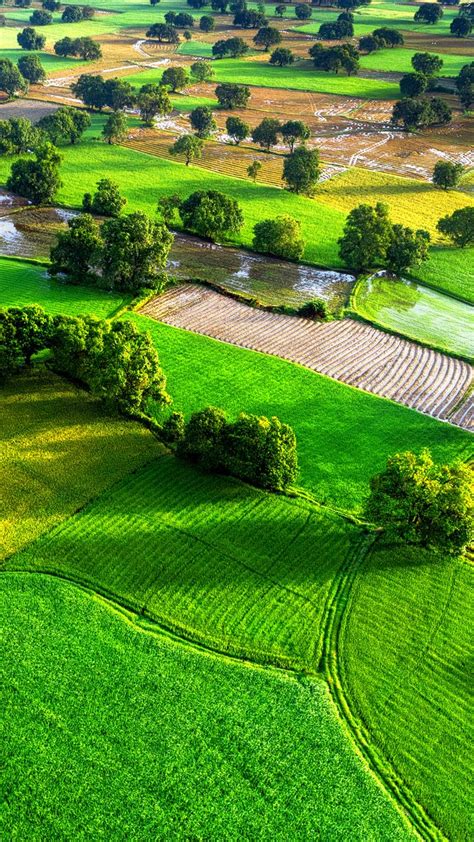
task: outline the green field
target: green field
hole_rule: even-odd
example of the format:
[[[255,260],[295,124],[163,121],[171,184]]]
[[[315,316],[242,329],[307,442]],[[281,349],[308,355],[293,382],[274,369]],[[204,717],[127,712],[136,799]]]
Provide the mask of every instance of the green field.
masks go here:
[[[399,842],[412,838],[390,802],[356,756],[333,709],[324,683],[228,661],[187,647],[161,635],[144,633],[130,618],[65,582],[27,574],[0,574],[2,620],[9,630],[2,657],[3,785],[7,795],[1,816],[2,836],[20,839],[107,838],[117,840],[154,839],[265,840],[350,838],[355,841]]]
[[[474,260],[474,247],[461,249],[452,246],[442,247],[435,246],[430,249],[430,260],[413,270],[412,275],[418,279],[447,292],[460,297],[474,305],[474,288],[472,267]]]
[[[385,49],[377,51],[371,54],[362,56],[360,62],[361,67],[365,69],[404,73],[413,72],[413,67],[411,63],[411,58],[417,51],[403,48],[397,48],[395,49]],[[462,68],[469,60],[466,55],[442,54],[433,49],[432,53],[436,54],[443,59],[443,67],[439,75],[445,77],[450,77],[457,76]]]
[[[2,433],[3,445],[1,473],[2,500],[1,559],[59,523],[95,496],[112,485],[125,475],[161,453],[162,449],[155,439],[141,426],[133,422],[105,415],[99,402],[54,374],[32,371],[15,378],[2,388]]]
[[[437,557],[423,550],[400,548],[379,550],[368,557],[358,573],[343,627],[341,650],[344,686],[370,733],[398,773],[407,783],[449,839],[464,842],[474,836],[472,793],[473,753],[474,738],[472,712],[472,647],[473,565]]]
[[[375,324],[448,352],[471,358],[474,356],[474,339],[473,335],[474,311],[469,305],[427,288],[408,282],[392,278],[374,276],[359,282],[352,294],[352,305],[357,313]]]

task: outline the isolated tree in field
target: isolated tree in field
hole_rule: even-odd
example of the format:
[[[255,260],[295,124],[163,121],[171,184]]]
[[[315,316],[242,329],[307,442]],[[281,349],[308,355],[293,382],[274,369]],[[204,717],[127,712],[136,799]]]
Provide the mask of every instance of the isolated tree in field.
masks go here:
[[[35,205],[51,204],[62,184],[59,174],[59,167],[62,157],[56,148],[50,143],[45,143],[37,149],[33,158],[21,158],[12,164],[10,176],[7,181],[7,188],[13,192],[28,199]]]
[[[44,36],[37,33],[33,27],[25,27],[17,36],[17,41],[20,47],[24,50],[41,50],[45,47],[46,39]]]
[[[207,106],[200,106],[189,113],[189,117],[192,127],[199,138],[207,138],[218,128],[215,119],[214,121],[212,110]]]
[[[107,288],[135,293],[145,287],[156,289],[160,287],[169,252],[174,238],[165,225],[154,221],[141,212],[137,212],[112,219],[104,223],[101,230],[103,245],[101,260],[102,278]]]
[[[253,247],[256,251],[287,259],[298,261],[303,255],[305,243],[301,236],[301,226],[299,222],[289,215],[285,215],[261,221],[254,226]]]
[[[443,100],[434,97],[430,100],[422,99],[405,98],[395,103],[392,113],[392,122],[395,124],[402,124],[405,131],[411,131],[431,125],[443,125],[450,122],[452,118],[452,111]]]
[[[169,149],[170,153],[173,155],[184,155],[186,166],[189,166],[191,160],[200,159],[202,155],[203,143],[202,139],[194,135],[181,135]]]
[[[474,507],[472,473],[469,467],[461,463],[449,465],[435,464],[429,450],[423,450],[420,455],[409,452],[395,454],[388,459],[386,469],[371,480],[371,492],[366,505],[365,516],[383,527],[384,534],[387,540],[434,547],[459,554],[473,539],[473,511]]]
[[[68,283],[75,284],[89,284],[98,282],[102,247],[102,241],[99,228],[90,214],[86,213],[68,220],[68,230],[58,232],[56,245],[51,248],[50,255],[51,264],[48,272],[54,276],[61,274],[67,277]]]
[[[402,46],[404,43],[404,38],[401,32],[396,29],[385,27],[374,29],[372,35],[376,38],[382,40],[386,46],[392,48],[396,46]]]
[[[128,123],[127,118],[123,112],[113,112],[107,119],[102,130],[102,135],[109,145],[117,144],[126,139],[128,132]]]
[[[179,211],[184,227],[200,235],[213,240],[220,238],[226,238],[237,233],[243,225],[243,216],[237,201],[218,191],[212,190],[201,190],[191,194],[180,206]]]
[[[248,176],[252,179],[255,184],[257,179],[258,174],[262,167],[261,161],[255,160],[247,167],[247,172]]]
[[[176,212],[178,211],[181,204],[181,197],[177,194],[171,194],[173,195],[163,197],[158,200],[157,211],[161,216],[163,222],[169,227],[176,219]]]
[[[422,74],[414,72],[415,73],[409,73],[400,78],[399,84],[402,97],[407,98],[419,97],[426,90],[428,83],[428,78]]]
[[[283,17],[287,10],[287,6],[283,4],[279,4],[275,6],[275,15],[281,18]]]
[[[467,37],[471,34],[473,26],[471,22],[468,18],[463,16],[458,17],[453,19],[450,25],[450,33],[459,38],[463,38]]]
[[[295,16],[300,20],[308,20],[312,15],[312,10],[310,6],[306,3],[301,3],[294,6]]]
[[[440,219],[437,225],[437,229],[444,235],[451,239],[455,245],[463,248],[474,243],[474,207],[469,206],[464,208],[456,210],[451,214]]]
[[[230,83],[224,83],[217,86],[215,92],[217,98],[220,106],[225,109],[245,108],[250,97],[250,90],[247,86]]]
[[[192,64],[190,68],[191,76],[197,81],[204,82],[211,81],[214,77],[214,71],[212,66],[209,61],[197,61]]]
[[[226,131],[229,137],[231,138],[235,145],[237,145],[248,137],[250,133],[250,126],[239,117],[230,116],[226,120]]]
[[[387,251],[391,241],[392,226],[388,214],[388,206],[382,203],[377,203],[374,207],[367,204],[362,204],[356,207],[348,214],[342,238],[338,239],[340,256],[346,265],[358,271],[371,269],[385,264]]]
[[[434,24],[438,22],[443,15],[443,8],[437,3],[425,3],[420,6],[414,16],[416,22],[428,24]]]
[[[44,26],[48,25],[52,23],[53,19],[52,15],[48,12],[44,10],[40,10],[36,9],[38,10],[34,10],[29,19],[30,24],[34,27],[35,26]]]
[[[166,42],[172,44],[179,44],[180,40],[178,31],[175,26],[164,23],[153,24],[146,32],[146,37],[154,39],[161,43]]]
[[[433,172],[433,182],[436,186],[441,187],[446,190],[455,187],[459,184],[465,168],[460,164],[441,160],[436,163]]]
[[[456,78],[456,86],[461,103],[465,109],[469,109],[474,102],[474,62],[470,62],[472,63],[464,65]]]
[[[281,42],[282,39],[279,30],[273,27],[266,26],[259,29],[253,39],[256,46],[264,47],[264,51],[268,51],[269,47],[277,45]]]
[[[215,59],[222,59],[227,57],[236,58],[241,57],[249,52],[249,47],[243,39],[239,37],[234,37],[227,39],[221,39],[215,42],[212,48],[212,54]]]
[[[314,191],[315,187],[320,175],[319,162],[319,154],[318,150],[311,150],[302,146],[296,149],[287,156],[284,161],[283,172],[283,181],[285,181],[288,189],[293,192],[311,195]]]
[[[204,32],[212,32],[215,28],[215,20],[213,16],[205,15],[200,18],[199,25],[200,30]]]
[[[443,60],[440,56],[426,52],[421,53],[415,53],[412,57],[411,62],[414,69],[417,73],[430,77],[436,76],[441,70],[443,65]]]
[[[65,7],[61,17],[62,23],[75,23],[83,20],[83,14],[81,8],[77,6],[72,5]]]
[[[61,3],[57,0],[43,0],[42,5],[41,3],[42,7],[43,8],[51,12],[56,12],[60,10],[60,7]]]
[[[303,143],[310,138],[310,130],[307,124],[299,120],[289,120],[280,127],[281,134],[284,140],[289,145],[290,152],[294,151],[295,146],[298,141]]]
[[[120,194],[119,185],[107,178],[98,181],[95,193],[92,195],[89,193],[84,194],[82,206],[84,212],[110,217],[115,217],[119,216],[127,200]]]
[[[161,80],[161,84],[170,88],[173,93],[183,89],[189,82],[189,77],[185,67],[178,67],[171,67],[166,69],[163,73]]]
[[[21,74],[18,68],[8,59],[4,59],[0,58],[0,92],[6,93],[8,97],[12,97],[18,93],[25,93],[28,87],[28,83]]]
[[[152,126],[154,118],[158,116],[162,117],[170,113],[173,107],[166,86],[150,83],[141,87],[137,97],[137,104],[140,111],[141,120],[148,126]]]
[[[82,74],[77,81],[71,85],[71,91],[77,98],[81,99],[86,106],[93,109],[102,110],[106,103],[105,82],[102,76],[98,75]]]
[[[23,55],[18,60],[18,68],[22,76],[31,84],[37,84],[43,82],[46,76],[46,74],[39,58],[35,55]]]
[[[85,111],[75,108],[67,106],[62,106],[54,112],[43,117],[38,123],[38,127],[46,133],[53,144],[58,145],[61,143],[75,144],[81,137],[85,130],[90,126],[91,122],[89,114]]]
[[[405,271],[427,260],[430,239],[430,235],[426,230],[420,229],[416,231],[398,224],[393,224],[390,235],[390,242],[387,249],[385,264],[388,269],[396,274],[400,274]]]
[[[277,144],[279,134],[281,130],[281,125],[279,120],[272,118],[265,118],[253,129],[252,136],[252,140],[263,148],[269,151],[272,146]]]
[[[283,67],[288,66],[294,63],[295,57],[291,50],[286,48],[277,48],[271,55],[269,61],[271,65]]]

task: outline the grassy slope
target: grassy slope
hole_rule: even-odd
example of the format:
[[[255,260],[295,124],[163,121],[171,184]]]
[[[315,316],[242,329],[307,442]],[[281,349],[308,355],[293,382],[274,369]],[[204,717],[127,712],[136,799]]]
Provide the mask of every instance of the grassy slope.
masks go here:
[[[2,390],[2,424],[3,454],[0,483],[3,490],[9,489],[3,498],[1,557],[9,554],[60,522],[123,476],[159,454],[162,450],[155,439],[139,424],[105,416],[99,404],[85,393],[52,374],[25,373],[9,382]]]
[[[315,671],[321,652],[321,620],[330,584],[347,555],[362,541],[358,530],[337,517],[331,518],[308,504],[260,492],[232,479],[207,476],[170,456],[155,461],[124,481],[34,545],[11,560],[13,569],[31,569],[65,576],[106,594],[116,595],[121,602],[189,638],[221,651],[262,663]]]
[[[425,288],[407,284],[392,278],[378,277],[360,282],[352,296],[352,301],[356,311],[365,318],[391,330],[395,330],[411,338],[459,355],[474,356],[473,319],[473,308],[457,300]]]
[[[470,617],[473,611],[473,567],[450,559],[437,558],[422,551],[398,547],[393,549],[380,549],[366,560],[358,576],[347,616],[342,644],[346,686],[370,732],[382,746],[385,754],[450,839],[463,842],[474,835],[472,792],[473,751],[472,682],[469,672],[469,661],[472,648]]]
[[[430,249],[430,258],[426,263],[412,271],[412,276],[443,291],[450,292],[455,295],[460,296],[474,305],[474,284],[472,267],[474,259],[474,247],[462,249],[451,247],[435,247]]]
[[[407,449],[418,451],[425,446],[431,448],[438,458],[449,461],[459,454],[467,454],[471,438],[468,433],[377,397],[369,395],[282,360],[238,348],[161,324],[142,316],[132,315],[134,322],[151,333],[157,346],[175,407],[188,413],[209,404],[222,407],[235,415],[243,409],[268,416],[276,415],[294,427],[297,435],[301,473],[299,482],[320,500],[348,509],[358,509],[367,493],[370,477],[382,468],[388,454]]]
[[[1,574],[0,583],[3,620],[10,630],[2,658],[4,786],[8,794],[2,815],[3,835],[19,838],[206,839],[343,839],[400,842],[410,837],[390,803],[358,760],[337,720],[323,684],[219,659],[162,637],[145,634],[100,601],[63,582],[38,576]]]
[[[413,72],[413,67],[411,63],[411,58],[418,51],[402,48],[398,48],[392,49],[388,48],[368,55],[362,55],[360,62],[361,67],[365,69],[393,72],[397,72],[406,73]],[[467,62],[467,57],[462,55],[448,54],[441,54],[436,50],[431,52],[440,56],[443,60],[443,67],[440,75],[448,77],[457,76],[462,68]]]

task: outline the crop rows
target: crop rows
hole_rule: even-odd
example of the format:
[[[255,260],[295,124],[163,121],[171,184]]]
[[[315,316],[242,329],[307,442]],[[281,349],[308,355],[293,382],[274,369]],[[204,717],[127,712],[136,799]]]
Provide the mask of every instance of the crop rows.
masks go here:
[[[243,347],[281,357],[368,392],[388,398],[441,420],[450,420],[468,429],[471,422],[468,415],[450,417],[472,382],[472,368],[469,364],[350,319],[319,324],[309,320],[256,310],[213,291],[196,285],[187,284],[175,288],[145,304],[141,312],[166,323]]]

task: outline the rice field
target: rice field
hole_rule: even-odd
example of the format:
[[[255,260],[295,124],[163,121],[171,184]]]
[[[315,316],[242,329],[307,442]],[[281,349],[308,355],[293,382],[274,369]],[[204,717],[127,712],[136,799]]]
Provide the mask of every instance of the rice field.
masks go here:
[[[140,312],[166,323],[249,349],[281,357],[363,390],[395,401],[442,420],[448,420],[472,384],[473,370],[469,364],[350,319],[319,324],[307,319],[257,310],[203,286],[183,284],[146,303]],[[464,312],[467,306],[448,298],[445,310],[449,309]],[[461,325],[465,333],[465,342],[470,343],[467,313]]]

